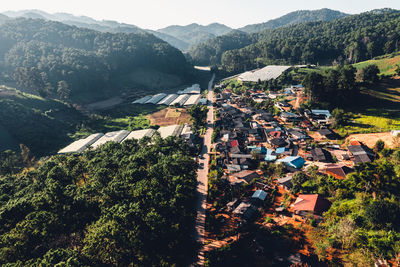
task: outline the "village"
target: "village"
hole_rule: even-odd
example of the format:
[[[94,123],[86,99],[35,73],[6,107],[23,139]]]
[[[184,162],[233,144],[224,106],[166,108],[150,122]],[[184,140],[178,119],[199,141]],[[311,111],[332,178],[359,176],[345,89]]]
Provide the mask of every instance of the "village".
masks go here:
[[[301,264],[303,258],[310,256],[312,248],[304,234],[307,230],[308,225],[315,225],[323,219],[322,214],[330,208],[331,203],[318,192],[300,195],[295,188],[301,181],[302,174],[314,172],[331,179],[344,180],[357,164],[372,162],[376,156],[373,150],[358,140],[344,140],[331,129],[332,118],[329,110],[306,110],[302,113],[297,112],[293,104],[299,106],[297,99],[303,98],[305,94],[303,85],[295,85],[285,89],[280,93],[269,93],[253,89],[241,94],[235,94],[232,90],[227,88],[227,83],[222,82],[215,87],[215,117],[213,141],[210,164],[208,210],[206,231],[207,249],[211,250],[228,245],[239,238],[240,234],[249,233],[250,225],[257,225],[262,228],[269,228],[277,226],[290,226],[301,232],[303,237],[298,248],[294,250],[286,251],[287,257],[276,256],[271,263],[282,262],[289,264]],[[262,103],[263,101],[274,102],[275,115],[261,108],[257,109],[253,103]],[[256,251],[265,251],[260,241],[256,241],[259,237],[255,237],[250,245]],[[396,136],[398,132],[394,130],[391,135]]]

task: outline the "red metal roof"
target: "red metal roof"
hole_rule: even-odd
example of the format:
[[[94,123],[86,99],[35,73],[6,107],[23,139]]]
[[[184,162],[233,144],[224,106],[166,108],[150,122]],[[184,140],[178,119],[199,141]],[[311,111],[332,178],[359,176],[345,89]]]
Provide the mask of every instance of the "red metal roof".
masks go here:
[[[329,202],[317,194],[300,194],[296,200],[294,206],[294,210],[297,211],[311,211],[315,213],[320,214],[325,211],[329,208]]]
[[[353,140],[355,141],[351,141],[350,144],[350,145],[355,146],[361,146],[361,143],[359,141]]]
[[[231,140],[231,147],[235,147],[239,146],[239,144],[237,140],[233,140],[232,142]]]

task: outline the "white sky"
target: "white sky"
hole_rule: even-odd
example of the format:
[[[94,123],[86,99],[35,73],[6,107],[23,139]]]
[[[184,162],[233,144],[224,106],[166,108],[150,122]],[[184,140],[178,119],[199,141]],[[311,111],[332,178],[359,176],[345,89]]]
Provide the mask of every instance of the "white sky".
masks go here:
[[[136,25],[142,28],[157,29],[171,25],[186,25],[194,22],[205,25],[215,22],[222,23],[234,28],[266,21],[296,10],[329,8],[352,14],[379,8],[387,7],[396,9],[400,9],[400,0],[283,0],[279,1],[265,0],[1,0],[0,12],[11,10],[38,9],[51,13],[64,12],[76,15],[84,15],[100,20],[114,20]]]

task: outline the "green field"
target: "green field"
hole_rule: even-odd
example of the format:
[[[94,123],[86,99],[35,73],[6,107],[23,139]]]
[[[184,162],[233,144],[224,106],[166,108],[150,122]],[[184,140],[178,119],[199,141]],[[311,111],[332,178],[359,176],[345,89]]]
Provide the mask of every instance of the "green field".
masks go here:
[[[400,55],[396,54],[398,55],[388,55],[380,57],[370,60],[354,64],[353,65],[357,70],[365,67],[368,65],[374,64],[377,65],[380,70],[381,74],[386,75],[394,75],[397,65],[400,65]]]

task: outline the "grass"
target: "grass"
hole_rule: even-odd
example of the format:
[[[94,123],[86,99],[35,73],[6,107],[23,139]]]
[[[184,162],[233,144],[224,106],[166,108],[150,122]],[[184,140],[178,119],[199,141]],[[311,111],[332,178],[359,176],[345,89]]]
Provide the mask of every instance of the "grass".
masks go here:
[[[397,65],[400,65],[400,55],[392,54],[394,55],[388,55],[370,60],[354,64],[353,65],[357,70],[365,67],[369,65],[374,64],[378,66],[382,75],[394,75]]]
[[[377,85],[363,89],[360,97],[354,106],[348,107],[345,111],[352,112],[355,116],[354,121],[349,125],[338,129],[338,133],[344,136],[348,134],[361,133],[369,133],[384,132],[392,130],[400,129],[400,80],[396,79],[384,79]]]

